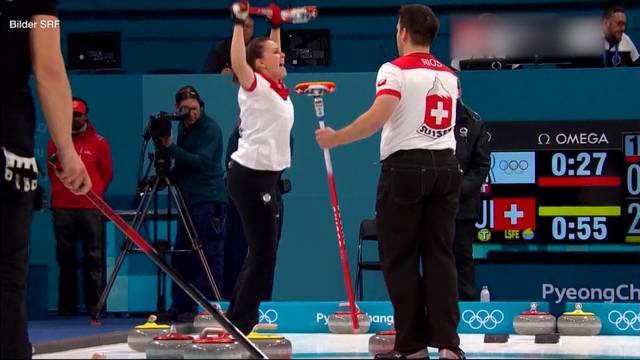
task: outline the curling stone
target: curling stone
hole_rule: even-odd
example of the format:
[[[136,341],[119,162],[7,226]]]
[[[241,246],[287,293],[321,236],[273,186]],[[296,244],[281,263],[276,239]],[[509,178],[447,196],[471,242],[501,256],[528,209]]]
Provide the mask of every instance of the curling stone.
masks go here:
[[[192,336],[183,335],[178,333],[175,326],[171,326],[170,333],[158,336],[155,337],[152,342],[148,343],[145,347],[146,357],[148,359],[183,359],[183,352],[185,347],[191,345],[193,338]]]
[[[530,310],[521,313],[513,319],[513,327],[516,333],[522,335],[530,335],[551,334],[556,332],[556,318],[547,312],[542,312],[537,310],[537,303],[533,302],[530,306]]]
[[[341,303],[339,307],[348,309],[345,311],[337,311],[328,318],[328,326],[330,333],[338,334],[367,333],[370,327],[370,321],[368,316],[359,309],[356,304],[356,311],[359,328],[355,331],[352,326],[352,318],[348,303]]]
[[[292,352],[292,343],[282,335],[274,334],[266,334],[262,331],[273,331],[277,330],[277,324],[257,324],[252,331],[247,337],[251,341],[270,358],[285,359],[291,358]]]
[[[196,333],[201,333],[203,329],[208,328],[220,328],[221,326],[217,320],[210,314],[205,310],[196,316],[193,321],[193,331]]]
[[[375,334],[369,338],[369,352],[371,356],[375,356],[380,353],[384,353],[393,351],[395,342],[396,334],[395,328],[391,330],[380,331]]]
[[[128,346],[134,351],[143,352],[145,351],[145,345],[153,340],[154,337],[161,335],[168,334],[170,330],[170,326],[168,325],[156,323],[157,317],[154,315],[150,315],[146,323],[137,326],[129,332],[127,339]]]
[[[205,328],[198,339],[193,340],[192,344],[184,348],[183,359],[241,359],[246,352],[230,335],[219,328]]]
[[[588,336],[598,335],[600,333],[602,326],[601,320],[593,313],[589,312],[584,312],[582,309],[582,304],[576,302],[575,306],[575,310],[571,312],[566,312],[558,318],[557,325],[559,333],[563,335]]]

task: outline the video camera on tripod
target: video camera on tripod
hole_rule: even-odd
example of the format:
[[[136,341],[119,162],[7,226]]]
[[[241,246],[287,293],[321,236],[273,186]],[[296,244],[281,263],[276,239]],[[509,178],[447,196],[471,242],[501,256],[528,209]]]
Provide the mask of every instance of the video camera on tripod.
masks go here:
[[[155,115],[151,115],[145,129],[144,136],[145,140],[154,139],[154,141],[160,138],[166,137],[170,135],[172,126],[171,123],[175,121],[179,122],[188,119],[190,115],[189,109],[185,108],[180,108],[176,113],[169,113],[162,111]]]
[[[137,174],[138,184],[138,193],[143,194],[145,186],[154,181],[154,176],[149,176],[152,164],[155,169],[156,175],[164,178],[168,176],[171,165],[171,160],[168,153],[162,145],[161,139],[171,135],[172,125],[172,121],[183,121],[190,116],[189,109],[180,109],[174,113],[169,113],[162,111],[155,115],[150,115],[149,120],[144,130],[143,137],[143,142],[138,163],[138,170]],[[151,139],[155,147],[155,151],[147,154],[147,150]],[[143,172],[145,161],[145,155],[148,155],[149,161],[148,165]],[[164,184],[160,184],[160,189],[164,188]]]
[[[135,230],[141,227],[149,214],[154,228],[152,245],[161,257],[166,253],[187,252],[195,252],[199,260],[215,299],[219,301],[221,297],[209,266],[185,201],[179,188],[173,184],[170,174],[171,158],[162,143],[161,138],[171,136],[172,121],[183,121],[189,119],[190,113],[189,108],[181,108],[175,113],[160,112],[157,116],[151,115],[143,134],[144,141],[141,149],[138,167],[138,179],[136,205],[137,209],[132,221],[131,227]],[[124,261],[126,255],[135,251],[134,244],[131,240],[125,239],[118,257],[115,262],[97,306],[98,316],[106,304],[107,298],[115,282],[118,273]],[[173,214],[177,215],[178,225],[184,227],[185,235],[191,242],[191,249],[174,249],[170,242],[172,231],[171,218]],[[164,311],[166,288],[165,273],[159,271],[157,286],[157,311]],[[157,230],[158,224],[161,219],[166,221],[166,239],[159,239]],[[166,208],[160,211],[158,192],[167,189]],[[156,147],[154,152],[147,154],[147,149],[151,139]],[[145,155],[149,155],[149,161],[144,172]],[[155,174],[151,173],[152,166],[155,170]],[[175,213],[171,208],[175,206]]]

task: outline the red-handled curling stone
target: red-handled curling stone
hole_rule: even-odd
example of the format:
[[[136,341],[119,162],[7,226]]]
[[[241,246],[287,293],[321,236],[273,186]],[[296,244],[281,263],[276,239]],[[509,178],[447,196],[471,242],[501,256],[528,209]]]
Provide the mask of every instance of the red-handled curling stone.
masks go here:
[[[202,332],[200,337],[194,340],[191,345],[184,348],[183,359],[241,359],[246,353],[231,336],[219,328],[205,328]]]
[[[356,304],[356,312],[358,324],[358,329],[353,330],[352,322],[351,311],[337,311],[328,318],[328,327],[331,333],[338,334],[364,333],[368,332],[370,325],[369,317],[359,309]],[[341,303],[340,307],[349,309],[349,303]]]
[[[205,310],[199,314],[194,318],[193,323],[193,329],[195,333],[200,333],[206,328],[220,328],[221,326],[217,320],[210,314]],[[219,310],[221,306],[218,304],[213,304],[214,307]]]
[[[556,318],[547,312],[538,311],[536,302],[530,304],[530,309],[517,315],[513,320],[513,327],[516,333],[522,335],[532,335],[551,334],[556,332]]]
[[[390,330],[380,331],[377,332],[369,338],[369,352],[371,356],[375,356],[380,353],[385,353],[393,351],[395,342],[396,334],[395,328]]]
[[[185,347],[191,344],[194,338],[190,336],[179,334],[174,326],[171,326],[171,330],[169,334],[166,334],[155,337],[152,342],[148,343],[145,347],[146,357],[148,359],[183,359],[183,352]]]

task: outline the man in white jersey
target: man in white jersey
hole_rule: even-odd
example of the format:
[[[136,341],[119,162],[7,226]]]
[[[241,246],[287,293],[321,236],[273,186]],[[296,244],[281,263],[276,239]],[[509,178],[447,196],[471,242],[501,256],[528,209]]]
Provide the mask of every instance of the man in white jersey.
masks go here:
[[[613,5],[606,8],[603,13],[602,24],[604,43],[603,62],[605,67],[632,66],[640,66],[640,55],[632,40],[625,32],[627,19],[624,8]]]
[[[458,98],[457,76],[428,52],[438,30],[439,22],[429,7],[422,5],[406,5],[401,7],[396,36],[400,57],[382,65],[378,73],[376,85],[376,98],[371,108],[346,127],[338,131],[328,128],[318,130],[315,137],[322,148],[331,148],[367,137],[382,128],[380,156],[383,165],[379,181],[376,208],[376,218],[379,241],[379,253],[384,277],[394,309],[396,336],[394,352],[377,354],[375,358],[428,358],[427,346],[440,348],[440,358],[462,359],[465,355],[459,348],[459,338],[456,331],[459,319],[455,261],[452,250],[454,224],[462,178],[462,174],[454,154],[456,143],[453,131],[456,114],[456,102]]]

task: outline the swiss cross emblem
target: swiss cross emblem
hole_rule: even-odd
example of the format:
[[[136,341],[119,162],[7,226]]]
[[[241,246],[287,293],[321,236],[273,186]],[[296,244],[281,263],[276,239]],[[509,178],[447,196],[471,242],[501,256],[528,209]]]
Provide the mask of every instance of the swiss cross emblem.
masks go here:
[[[451,94],[446,90],[438,77],[436,77],[432,87],[428,92],[426,98],[425,116],[423,122],[417,131],[422,134],[435,138],[438,138],[447,134],[452,130],[453,118],[453,109],[454,103]]]
[[[495,223],[493,229],[496,230],[516,230],[535,229],[536,199],[534,198],[494,198],[494,213]]]

